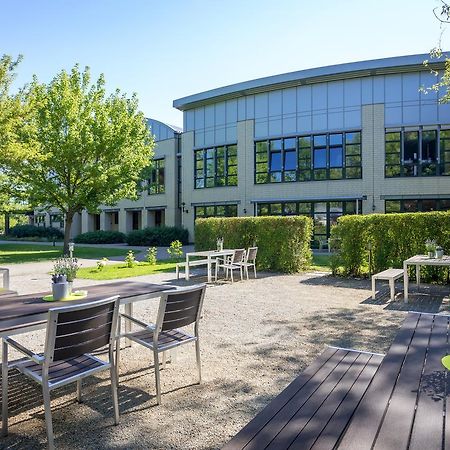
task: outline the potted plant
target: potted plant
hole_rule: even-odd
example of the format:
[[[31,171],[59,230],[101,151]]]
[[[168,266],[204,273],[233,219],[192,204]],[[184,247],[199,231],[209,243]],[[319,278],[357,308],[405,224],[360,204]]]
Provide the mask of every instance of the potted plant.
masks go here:
[[[54,267],[52,277],[52,296],[54,301],[62,300],[68,296],[68,285],[66,277],[58,260],[55,260]]]
[[[65,256],[60,258],[55,261],[54,266],[54,274],[61,275],[65,277],[67,283],[68,295],[72,295],[73,282],[76,277],[77,272],[79,268],[78,260],[75,258]]]
[[[425,243],[426,250],[430,259],[435,257],[436,247],[436,242],[433,240],[427,239]]]
[[[438,259],[442,259],[444,254],[444,251],[442,247],[440,246],[436,246],[435,253],[435,257]]]

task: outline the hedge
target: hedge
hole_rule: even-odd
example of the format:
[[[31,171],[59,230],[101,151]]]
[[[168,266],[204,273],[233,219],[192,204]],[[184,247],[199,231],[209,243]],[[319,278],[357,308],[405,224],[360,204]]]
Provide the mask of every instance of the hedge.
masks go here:
[[[50,240],[56,239],[63,239],[64,235],[62,231],[59,229],[51,227],[40,227],[32,225],[16,225],[9,230],[9,235],[18,238],[22,238],[33,237],[46,238]]]
[[[124,243],[126,238],[125,234],[118,231],[106,231],[100,230],[98,231],[88,232],[77,235],[74,240],[76,243],[91,244],[103,244]]]
[[[366,275],[369,271],[369,248],[371,245],[371,263],[370,272],[375,273],[391,267],[398,268],[403,268],[403,261],[417,254],[426,254],[425,243],[427,239],[435,240],[437,244],[444,248],[446,254],[450,253],[450,212],[431,212],[427,213],[377,214],[345,216],[340,217],[336,226],[332,227],[331,238],[332,245],[338,251],[331,259],[332,270],[334,274],[348,276],[357,276]],[[449,275],[448,269],[428,267],[422,267],[421,271],[424,280],[445,282]]]
[[[305,269],[309,266],[312,256],[310,245],[312,234],[312,219],[303,216],[279,217],[266,216],[262,217],[214,218],[197,219],[195,225],[195,244],[196,250],[204,250],[215,249],[217,245],[217,238],[224,237],[224,248],[247,248],[253,246],[258,246],[257,265],[259,269],[290,273],[295,273]]]
[[[186,229],[177,227],[152,227],[133,231],[126,236],[126,241],[128,245],[143,246],[169,246],[173,241],[178,240],[184,244],[188,244],[188,232]]]

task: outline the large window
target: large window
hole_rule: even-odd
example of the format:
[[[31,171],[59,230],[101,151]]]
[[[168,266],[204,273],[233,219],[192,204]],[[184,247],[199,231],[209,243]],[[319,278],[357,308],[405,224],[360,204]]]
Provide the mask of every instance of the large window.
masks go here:
[[[342,215],[355,214],[361,213],[361,204],[360,200],[352,200],[348,201],[299,202],[257,203],[256,210],[258,216],[276,215],[305,215],[313,218],[314,222],[314,230],[313,245],[318,245],[320,241],[326,240],[330,235],[331,227],[337,223],[337,219]]]
[[[195,188],[198,189],[210,187],[229,186],[237,186],[237,145],[230,145],[197,150],[195,152]]]
[[[358,132],[335,133],[260,141],[255,142],[255,180],[257,184],[301,181],[350,179],[362,177],[361,158],[361,134]]]
[[[418,130],[386,131],[385,138],[385,177],[395,177],[436,176],[437,175],[450,175],[450,130],[426,130],[420,129]]]
[[[217,205],[195,206],[195,218],[221,217],[237,217],[237,204],[229,204],[225,205],[215,204]]]
[[[445,211],[450,210],[450,198],[446,199],[411,199],[385,200],[385,212],[388,213],[417,212]]]
[[[153,162],[153,166],[151,171],[148,188],[148,193],[152,195],[153,194],[161,194],[165,192],[165,159],[155,159]]]
[[[51,227],[55,227],[64,228],[64,215],[62,214],[51,214],[50,217],[50,225]]]

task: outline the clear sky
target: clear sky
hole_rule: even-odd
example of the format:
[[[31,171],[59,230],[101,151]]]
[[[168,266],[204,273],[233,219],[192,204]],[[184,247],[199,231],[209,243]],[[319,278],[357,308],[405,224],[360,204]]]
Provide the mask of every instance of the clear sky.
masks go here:
[[[206,90],[255,78],[314,67],[360,60],[427,52],[436,45],[440,32],[439,25],[431,10],[440,4],[438,0],[159,0],[0,0],[0,54],[25,55],[19,70],[18,84],[25,84],[35,73],[41,81],[48,81],[62,69],[69,69],[77,62],[90,67],[94,76],[104,72],[110,91],[117,87],[129,94],[136,91],[144,115],[178,126],[182,126],[182,113],[171,107],[174,99]],[[448,35],[448,30],[443,39],[444,50]]]

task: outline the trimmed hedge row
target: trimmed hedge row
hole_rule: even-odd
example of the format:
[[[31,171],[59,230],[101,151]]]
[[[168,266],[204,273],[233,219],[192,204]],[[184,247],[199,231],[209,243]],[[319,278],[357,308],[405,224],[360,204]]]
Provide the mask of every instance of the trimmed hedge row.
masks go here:
[[[188,232],[186,229],[177,227],[152,227],[133,231],[126,236],[126,241],[128,245],[139,246],[169,246],[173,241],[178,240],[184,244],[188,244]]]
[[[98,231],[88,232],[80,234],[74,238],[74,243],[93,244],[106,244],[121,243],[125,242],[126,237],[125,234],[118,231],[106,231],[100,230]]]
[[[313,226],[312,219],[304,216],[279,217],[265,216],[261,217],[217,218],[197,219],[195,225],[195,244],[196,250],[207,250],[216,248],[218,238],[223,237],[225,248],[247,248],[253,246],[258,246],[257,265],[259,269],[277,271],[287,273],[296,273],[308,267],[311,261],[312,255],[310,247]]]
[[[424,213],[380,214],[341,216],[337,225],[332,228],[331,237],[332,246],[338,251],[331,259],[332,272],[337,275],[356,276],[366,275],[369,271],[369,249],[371,245],[371,273],[375,273],[391,267],[402,268],[404,260],[417,254],[426,254],[425,243],[426,239],[435,240],[437,244],[443,247],[446,254],[450,254],[450,212],[432,212]],[[449,277],[448,269],[428,267],[422,267],[421,272],[424,279],[428,281],[440,281],[445,282]]]
[[[50,227],[40,227],[32,225],[16,225],[9,230],[9,235],[18,238],[24,238],[33,237],[46,238],[50,240],[57,239],[63,239],[64,235],[62,231],[56,228]]]

